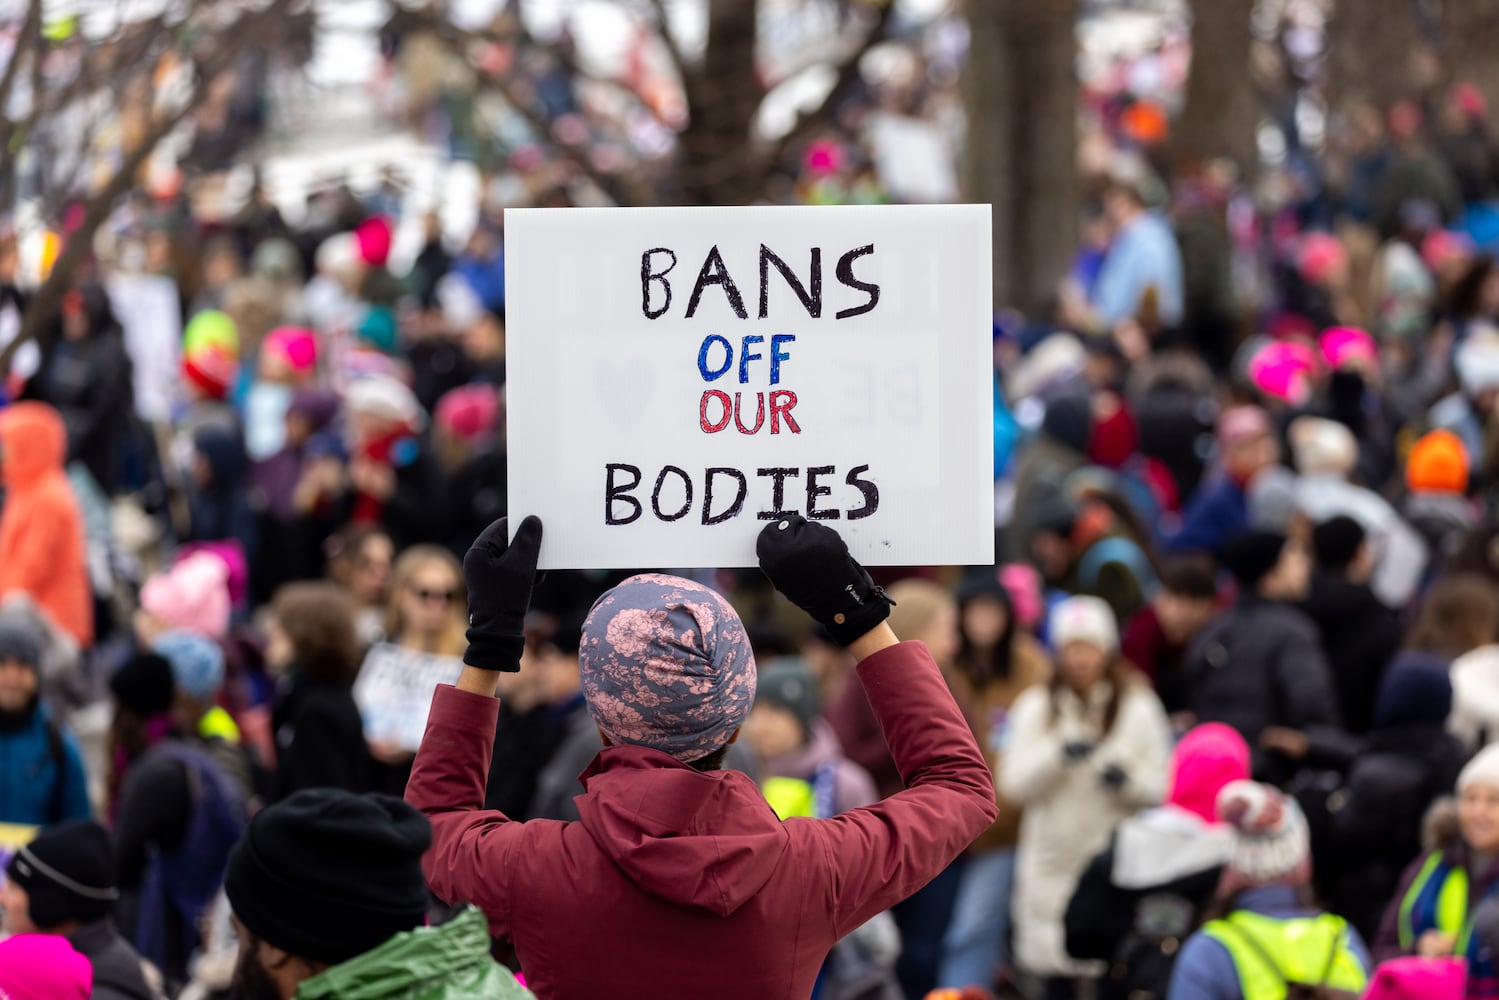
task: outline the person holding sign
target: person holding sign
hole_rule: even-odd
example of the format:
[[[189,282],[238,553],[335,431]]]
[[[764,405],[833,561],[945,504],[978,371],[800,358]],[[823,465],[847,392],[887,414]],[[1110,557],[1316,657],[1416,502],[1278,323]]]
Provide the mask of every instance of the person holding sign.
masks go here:
[[[757,672],[739,616],[720,595],[693,582],[663,575],[636,576],[599,598],[585,625],[579,663],[587,706],[607,745],[584,774],[579,823],[519,822],[482,807],[499,704],[494,697],[500,672],[519,670],[526,615],[543,533],[540,520],[529,516],[508,545],[505,520],[489,526],[464,558],[471,624],[459,685],[438,688],[405,797],[432,820],[434,842],[422,861],[431,888],[447,902],[473,902],[488,916],[491,933],[512,938],[532,989],[547,998],[672,994],[730,999],[810,997],[824,959],[837,940],[927,883],[994,821],[997,810],[990,770],[926,648],[898,640],[888,625],[889,602],[833,529],[793,515],[765,526],[757,545],[760,566],[774,585],[821,624],[859,660],[858,673],[909,788],[877,804],[825,819],[779,820],[750,777],[718,768],[754,702]]]

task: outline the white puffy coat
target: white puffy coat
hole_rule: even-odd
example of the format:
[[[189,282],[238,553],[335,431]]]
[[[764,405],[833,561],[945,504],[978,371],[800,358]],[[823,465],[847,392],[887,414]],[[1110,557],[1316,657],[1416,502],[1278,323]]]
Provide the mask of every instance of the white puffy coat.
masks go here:
[[[1012,913],[1016,961],[1021,969],[1038,976],[1100,975],[1101,964],[1077,962],[1066,953],[1063,916],[1078,879],[1090,860],[1106,846],[1116,825],[1139,809],[1160,804],[1165,794],[1171,738],[1168,720],[1156,695],[1142,682],[1134,678],[1126,685],[1112,729],[1104,736],[1103,720],[1111,689],[1109,681],[1097,683],[1085,704],[1070,688],[1033,687],[1021,694],[1012,708],[1006,751],[1002,760],[998,786],[1005,799],[1023,806]],[[1063,748],[1074,740],[1096,745],[1085,759],[1069,762]],[[1123,770],[1128,780],[1118,789],[1107,787],[1100,777],[1111,764]]]

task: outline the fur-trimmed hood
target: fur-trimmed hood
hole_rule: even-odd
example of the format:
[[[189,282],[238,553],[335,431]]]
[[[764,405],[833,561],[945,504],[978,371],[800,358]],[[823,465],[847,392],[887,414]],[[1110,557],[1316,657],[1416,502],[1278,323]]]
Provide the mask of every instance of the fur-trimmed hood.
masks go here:
[[[1463,844],[1458,819],[1457,803],[1455,798],[1448,796],[1437,799],[1428,810],[1423,820],[1422,837],[1423,849],[1427,851],[1440,849],[1449,855],[1462,852]]]

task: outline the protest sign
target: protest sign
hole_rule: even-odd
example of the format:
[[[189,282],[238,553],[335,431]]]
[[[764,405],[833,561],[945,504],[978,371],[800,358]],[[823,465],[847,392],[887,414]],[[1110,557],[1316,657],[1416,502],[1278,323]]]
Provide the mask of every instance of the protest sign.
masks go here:
[[[463,668],[459,658],[426,654],[383,643],[371,648],[362,665],[353,692],[363,722],[366,739],[372,743],[389,743],[411,751],[418,749],[425,730],[430,703],[437,684],[455,684]]]
[[[764,524],[794,512],[836,528],[859,560],[870,565],[988,564],[993,562],[992,379],[989,209],[986,205],[515,210],[506,214],[509,511],[539,515],[546,525],[541,568],[753,566],[756,536]]]

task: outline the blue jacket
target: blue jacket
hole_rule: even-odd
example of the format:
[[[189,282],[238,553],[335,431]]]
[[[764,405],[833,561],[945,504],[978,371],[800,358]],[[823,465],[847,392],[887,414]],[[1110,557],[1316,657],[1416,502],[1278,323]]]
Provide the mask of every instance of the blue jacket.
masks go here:
[[[65,729],[60,731],[63,766],[59,774],[46,724],[51,714],[45,705],[39,705],[29,724],[18,731],[0,734],[0,822],[44,826],[63,821],[89,818],[91,813],[82,758],[75,740]]]
[[[1167,1000],[1243,1000],[1238,973],[1229,951],[1218,941],[1199,930],[1188,939],[1180,952],[1172,972]],[[1237,898],[1237,908],[1267,916],[1284,918],[1316,916],[1320,911],[1299,906],[1296,890],[1284,885],[1244,891]],[[1367,948],[1355,929],[1348,927],[1349,945],[1367,971],[1372,968]]]
[[[1218,552],[1225,541],[1247,529],[1249,522],[1247,494],[1241,486],[1226,477],[1220,476],[1201,486],[1194,494],[1185,509],[1179,531],[1163,540],[1166,550],[1174,552],[1188,552],[1197,551]]]

